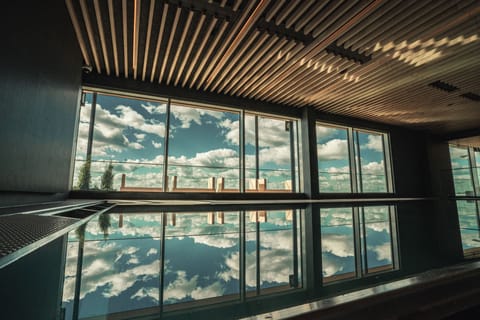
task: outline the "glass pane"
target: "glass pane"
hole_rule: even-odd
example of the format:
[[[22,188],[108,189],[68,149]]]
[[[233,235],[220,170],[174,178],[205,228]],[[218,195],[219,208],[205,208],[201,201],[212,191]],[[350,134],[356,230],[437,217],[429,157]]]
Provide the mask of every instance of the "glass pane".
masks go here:
[[[351,182],[349,156],[348,133],[347,129],[325,126],[317,124],[316,128],[317,144],[318,169],[319,173],[319,186],[320,192],[351,192]]]
[[[246,192],[265,192],[271,190],[275,190],[275,192],[292,192],[292,188],[293,184],[298,185],[297,181],[293,181],[292,172],[292,167],[298,178],[298,170],[295,165],[296,161],[296,155],[292,160],[292,154],[295,155],[298,150],[295,143],[297,121],[275,119],[258,115],[245,115],[245,136],[246,188]]]
[[[383,134],[369,133],[359,131],[355,131],[356,135],[356,144],[355,148],[356,152],[357,170],[357,178],[360,192],[387,192],[387,188],[384,158],[384,151]]]
[[[299,228],[300,222],[297,210],[288,210],[274,211],[258,210],[258,211],[246,211],[246,286],[247,292],[251,291],[252,293],[258,289],[260,294],[281,291],[301,287],[301,263],[300,258],[301,250],[298,235],[300,232]]]
[[[91,167],[90,171],[91,175],[90,189],[107,191],[111,190],[124,191],[161,191],[163,183],[163,164],[166,106],[165,102],[154,102],[101,94],[97,94]]]
[[[293,146],[290,142],[290,130],[294,130],[292,126],[290,129],[291,121],[275,119],[259,116],[258,121],[259,159],[260,166],[259,171],[260,179],[258,183],[258,191],[271,190],[292,192],[292,165],[294,161],[291,156]]]
[[[469,156],[467,147],[465,148],[450,146],[450,153],[452,172],[454,182],[455,192],[456,196],[474,196],[473,190],[474,192],[471,173]]]
[[[377,206],[373,207],[363,207],[363,218],[364,226],[362,225],[364,232],[364,244],[366,247],[363,248],[364,259],[366,256],[366,261],[364,261],[365,268],[367,273],[373,273],[393,269],[392,244],[389,207],[387,206]]]
[[[327,283],[338,280],[351,278],[355,277],[355,270],[356,272],[355,261],[354,235],[352,209],[352,208],[325,208],[320,209],[321,223],[322,270],[323,282]]]
[[[72,315],[75,288],[80,285],[79,304],[79,318],[101,316],[114,313],[155,307],[159,307],[159,282],[160,268],[159,259],[161,220],[161,216],[157,214],[141,215],[103,214],[69,234],[66,273],[65,283],[69,285],[64,288],[64,306],[67,315]],[[81,279],[75,279],[76,268],[75,254],[82,262]],[[78,250],[78,246],[82,246],[83,250]]]
[[[214,110],[188,106],[176,103],[171,105],[168,175],[170,179],[169,184],[169,191],[206,192],[226,192],[239,190],[239,114],[231,112]]]
[[[459,221],[462,244],[465,256],[469,256],[474,255],[479,253],[480,249],[480,233],[477,206],[475,201],[469,201],[457,200],[456,202]]]
[[[226,299],[237,299],[239,292],[239,212],[205,212],[203,213],[169,213],[169,222],[166,228],[165,243],[165,255],[163,295],[163,301],[165,305],[217,297],[226,297]]]
[[[86,184],[79,185],[79,175],[81,168],[85,165],[87,157],[87,150],[90,121],[91,110],[92,104],[92,93],[85,93],[85,100],[84,105],[80,105],[80,115],[76,148],[75,163],[73,181],[73,189],[89,189],[88,185]]]

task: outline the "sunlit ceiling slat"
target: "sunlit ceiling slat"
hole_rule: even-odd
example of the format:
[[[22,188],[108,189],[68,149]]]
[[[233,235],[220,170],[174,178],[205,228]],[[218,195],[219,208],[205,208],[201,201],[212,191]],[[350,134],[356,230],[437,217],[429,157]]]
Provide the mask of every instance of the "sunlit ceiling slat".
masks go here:
[[[226,29],[228,25],[228,22],[224,20],[224,21],[219,22],[220,25],[218,33],[214,36],[214,38],[203,57],[195,72],[194,72],[192,80],[190,81],[189,88],[192,88],[201,74],[205,74],[204,69],[208,61],[208,63],[212,63],[212,59],[210,58],[215,48],[225,32]],[[201,81],[198,83],[201,84]]]
[[[242,97],[251,97],[253,92],[258,92],[257,88],[268,82],[276,76],[276,72],[283,69],[285,65],[289,62],[289,56],[295,56],[299,52],[304,49],[304,45],[301,43],[291,43],[294,44],[287,49],[282,51],[283,53],[282,58],[278,59],[271,59],[269,64],[267,64],[263,67],[261,69],[258,74],[254,76],[255,81],[250,80],[242,90],[241,93]]]
[[[242,69],[239,74],[226,81],[226,88],[225,93],[231,93],[232,95],[236,94],[239,90],[243,89],[245,85],[248,81],[254,77],[259,77],[260,72],[258,71],[262,68],[269,62],[277,56],[278,52],[279,52],[285,48],[282,48],[288,44],[293,47],[295,45],[294,41],[289,43],[284,37],[283,39],[273,38],[269,43],[269,45],[273,45],[272,40],[275,42],[279,40],[277,44],[263,56],[263,58],[258,61],[253,62],[249,63],[247,67]],[[287,46],[285,50],[290,50]]]
[[[309,0],[307,1],[302,1],[302,4],[296,8],[296,9],[292,14],[286,21],[285,24],[286,28],[291,28],[298,20],[316,1],[314,0]]]
[[[328,3],[310,22],[305,25],[304,31],[306,34],[310,34],[313,30],[326,21],[327,17],[338,7],[342,5],[343,2],[344,4],[344,0],[341,0],[337,1],[328,1]]]
[[[103,52],[104,63],[107,75],[110,75],[110,68],[106,44],[105,37],[102,20],[102,15],[101,10],[99,4],[99,0],[93,0],[95,12],[99,33],[101,46],[102,54]]]
[[[128,38],[127,9],[127,0],[122,0],[122,13],[123,45],[124,65],[124,78],[128,78],[129,73],[128,58]]]
[[[250,55],[254,54],[256,50],[251,46],[253,41],[260,35],[260,31],[256,30],[251,34],[243,45],[241,50],[233,57],[229,61],[228,65],[222,69],[219,76],[215,80],[214,84],[211,86],[210,91],[214,91],[223,80],[227,74],[235,74],[236,72],[232,70],[233,65],[238,66],[237,61],[243,56],[242,60],[244,59],[244,55],[247,50]],[[264,38],[269,37],[264,34]],[[256,42],[257,47],[259,42]]]
[[[94,36],[91,24],[90,18],[88,14],[88,8],[87,10],[86,0],[80,0],[81,11],[87,32],[87,34],[92,53],[94,60],[96,70],[99,74],[102,71],[100,65],[98,55],[96,49],[96,45],[94,40]]]
[[[265,19],[267,22],[272,20],[272,19],[277,13],[284,4],[285,2],[285,0],[278,0],[276,1],[275,1],[272,8],[267,12],[266,11]]]
[[[81,51],[84,61],[87,66],[91,65],[90,57],[87,51],[86,44],[81,31],[79,21],[73,7],[72,0],[66,0],[66,4],[74,29]]]
[[[264,42],[268,39],[268,35],[265,34],[261,36],[261,38],[253,45],[253,49],[247,52],[240,62],[236,64],[234,70],[230,73],[234,76],[238,76],[237,75],[241,68],[242,69],[243,69],[246,63],[250,63],[258,61],[257,59],[258,57],[256,54],[258,48],[262,46]]]
[[[255,8],[251,14],[250,12],[253,7],[254,2],[251,2],[251,5],[247,5],[243,12],[235,23],[231,30],[230,29],[227,37],[204,72],[202,77],[196,88],[198,89],[203,86],[205,90],[211,85],[213,80],[218,74],[220,70],[231,56],[235,50],[237,48],[253,26],[256,21],[260,16],[270,1],[271,0],[261,0],[259,4]]]
[[[141,11],[141,0],[134,0],[134,10],[133,33],[132,55],[133,59],[132,60],[133,77],[136,81],[137,78],[138,68],[138,62],[139,40],[139,35]]]
[[[119,69],[119,64],[118,53],[117,42],[116,31],[115,22],[114,9],[113,0],[108,0],[107,5],[108,3],[108,7],[109,17],[110,27],[111,37],[114,62],[114,63],[115,74],[118,78],[120,74]]]
[[[346,23],[367,5],[364,5],[365,1],[357,3],[353,1],[347,1],[330,14],[323,22],[312,31],[312,37],[316,38],[323,34],[331,34],[332,30],[336,30]],[[364,19],[368,19],[368,16]]]
[[[170,70],[167,79],[166,84],[169,85],[171,81],[176,65],[182,50],[183,46],[185,42],[186,36],[190,28],[190,26],[193,16],[194,12],[193,11],[189,11],[186,23],[179,42],[174,55],[174,59],[170,67]]]
[[[155,0],[150,0],[149,14],[147,26],[147,31],[145,43],[145,49],[143,62],[142,75],[142,81],[145,81],[147,69],[149,58],[150,43],[151,41],[152,28],[153,18],[155,10]]]
[[[154,57],[152,63],[152,67],[150,73],[150,82],[153,82],[156,73],[157,65],[159,61],[159,59],[160,49],[164,32],[166,20],[167,13],[168,13],[169,6],[167,3],[163,4],[162,2],[162,17],[160,23],[159,33],[157,39],[156,47]]]
[[[240,68],[239,66],[236,66],[234,71],[229,73],[226,79],[222,83],[218,91],[222,91],[230,84],[233,86],[239,81],[243,78],[246,73],[249,72],[253,65],[255,65],[259,67],[263,65],[268,57],[269,54],[272,55],[274,54],[268,52],[274,43],[278,41],[278,37],[272,37],[267,44],[263,46],[261,50],[258,53],[258,57],[263,57],[260,59],[252,59]]]
[[[336,42],[340,45],[344,45],[347,49],[350,45],[345,43],[351,40],[355,42],[357,35],[367,34],[373,29],[377,27],[382,28],[384,21],[391,19],[392,10],[395,10],[395,14],[398,13],[400,6],[405,4],[408,1],[402,0],[391,0],[386,2],[376,10],[368,17],[357,24],[356,27],[351,29],[338,38]]]
[[[165,55],[162,62],[162,65],[159,77],[158,83],[161,83],[163,79],[164,73],[167,66],[168,61],[170,52],[172,49],[172,44],[176,33],[177,27],[182,9],[180,8],[182,7],[177,7],[172,27],[167,44],[166,50],[165,51]]]
[[[275,24],[279,25],[282,24],[287,17],[298,5],[300,1],[298,0],[292,0],[288,1],[286,6],[281,10],[275,18]]]
[[[215,16],[211,21],[206,32],[206,36],[204,37],[203,37],[202,41],[199,46],[194,57],[189,65],[189,67],[184,77],[184,79],[182,83],[182,88],[183,86],[184,88],[188,81],[191,77],[193,68],[197,65],[199,58],[205,47],[208,41],[208,36],[211,35],[212,31],[216,25],[218,20]],[[191,87],[192,83],[190,83]]]
[[[206,15],[202,14],[201,13],[200,19],[195,29],[194,34],[190,40],[189,38],[189,45],[183,58],[181,61],[181,63],[175,79],[174,85],[177,86],[182,77],[184,68],[185,68],[186,62],[190,60],[190,57],[193,47],[197,40],[199,34],[203,27],[206,17]]]

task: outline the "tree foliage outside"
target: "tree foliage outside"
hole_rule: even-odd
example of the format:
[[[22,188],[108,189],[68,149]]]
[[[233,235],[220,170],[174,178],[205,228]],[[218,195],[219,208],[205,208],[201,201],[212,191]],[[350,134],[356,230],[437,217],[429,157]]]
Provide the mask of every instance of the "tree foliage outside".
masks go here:
[[[109,190],[113,190],[113,166],[111,160],[110,162],[106,168],[101,178],[101,189],[109,191]]]
[[[83,190],[88,190],[90,185],[91,177],[91,160],[87,159],[84,163],[80,169],[78,181],[78,189]]]

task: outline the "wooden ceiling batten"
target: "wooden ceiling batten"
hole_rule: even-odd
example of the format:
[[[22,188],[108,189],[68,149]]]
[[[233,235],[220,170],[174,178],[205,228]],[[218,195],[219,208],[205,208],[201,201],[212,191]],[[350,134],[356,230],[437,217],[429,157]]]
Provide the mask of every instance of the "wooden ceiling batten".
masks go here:
[[[123,37],[123,41],[124,69],[124,78],[128,78],[129,74],[128,57],[128,28],[127,21],[128,17],[127,12],[127,0],[122,0],[122,23]]]
[[[157,63],[158,65],[159,59],[160,49],[164,33],[165,26],[167,13],[168,13],[169,5],[166,3],[162,5],[162,15],[160,23],[160,27],[157,39],[156,47],[152,63],[152,67],[150,73],[150,82],[154,81],[157,68]]]
[[[117,47],[116,31],[115,22],[114,9],[113,4],[113,0],[108,0],[108,7],[110,26],[112,47],[114,59],[114,64],[115,74],[118,78],[120,76],[119,67],[119,63]]]
[[[179,42],[178,47],[175,53],[172,64],[170,65],[170,69],[166,82],[167,85],[169,85],[171,81],[178,59],[182,50],[183,45],[185,41],[187,33],[189,30],[190,26],[193,16],[194,12],[193,11],[189,11],[187,20],[183,31]]]
[[[259,4],[258,4],[250,15],[250,10],[252,10],[254,2],[251,2],[251,6],[247,5],[247,7],[237,21],[229,33],[222,46],[218,51],[204,73],[201,81],[197,86],[198,90],[204,82],[204,90],[208,89],[213,80],[217,75],[219,71],[225,64],[227,60],[231,58],[231,55],[252,27],[255,22],[268,4],[270,0],[261,0]]]
[[[147,65],[149,56],[150,44],[151,40],[152,28],[153,18],[155,11],[155,7],[156,1],[154,0],[150,0],[149,14],[147,28],[147,33],[145,43],[145,49],[143,65],[142,74],[142,78],[141,76],[142,81],[145,81],[147,69]]]
[[[104,60],[104,63],[107,75],[110,75],[110,68],[109,61],[107,53],[106,43],[105,36],[103,28],[102,19],[102,15],[101,10],[99,4],[99,0],[93,0],[94,6],[97,24],[99,32],[100,40],[101,44],[101,48]]]
[[[181,7],[177,7],[175,14],[174,20],[172,26],[172,31],[169,35],[166,49],[164,58],[162,62],[162,65],[159,77],[158,83],[161,83],[163,79],[165,70],[166,69],[169,57],[176,31],[180,16],[182,9]]]
[[[295,108],[308,106],[324,112],[425,129],[442,134],[457,130],[470,130],[480,118],[478,101],[467,99],[461,95],[480,94],[480,3],[476,0],[388,0],[307,0],[303,1],[267,0],[147,0],[106,0],[65,0],[85,65],[93,65],[94,72],[141,81],[159,82],[164,86],[172,86],[275,103]],[[442,92],[427,85],[439,79],[460,88],[452,93]]]
[[[90,19],[87,8],[86,4],[86,0],[80,0],[80,3],[81,11],[87,32],[87,36],[89,41],[92,53],[94,60],[96,70],[99,74],[102,71],[100,65],[98,55],[96,49],[96,45],[95,45],[93,32]]]
[[[189,41],[189,45],[183,59],[182,59],[180,67],[177,73],[176,79],[175,80],[174,85],[177,86],[183,74],[183,71],[187,62],[190,58],[190,55],[192,51],[193,47],[196,42],[201,29],[203,28],[204,20],[205,22],[206,16],[203,14],[201,14],[200,20],[198,23],[197,28],[195,28],[195,32],[193,36]]]
[[[88,55],[85,41],[80,29],[80,24],[74,9],[73,6],[72,1],[74,0],[66,0],[66,4],[69,15],[72,21],[72,24],[81,50],[82,56],[84,60],[86,66],[91,66],[91,63],[89,55]]]

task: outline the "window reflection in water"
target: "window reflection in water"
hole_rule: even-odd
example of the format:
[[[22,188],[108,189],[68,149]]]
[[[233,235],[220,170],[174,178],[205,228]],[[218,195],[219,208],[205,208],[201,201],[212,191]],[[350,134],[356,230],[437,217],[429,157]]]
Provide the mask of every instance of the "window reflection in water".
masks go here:
[[[368,207],[329,208],[320,210],[321,222],[322,271],[324,283],[330,283],[335,281],[358,277],[373,273],[398,269],[398,252],[396,238],[395,208],[391,206],[372,206]]]
[[[297,210],[271,211],[258,210],[260,211],[246,211],[246,287],[247,295],[252,296],[256,294],[262,294],[282,290],[286,290],[297,287],[301,287],[300,255],[301,251],[300,230],[300,218]]]
[[[480,239],[479,216],[478,203],[473,200],[457,200],[456,202],[459,221],[461,238],[465,257],[472,257],[480,255]]]
[[[227,212],[221,211],[186,213],[104,214],[72,232],[68,236],[63,294],[63,306],[66,320],[127,312],[131,314],[158,313],[163,308],[167,311],[186,302],[193,303],[204,301],[210,303],[228,300],[239,300],[242,291],[241,278],[245,279],[245,290],[264,293],[301,287],[301,251],[300,214],[300,210],[266,211],[245,212],[245,220],[241,219],[243,212],[235,211]],[[245,269],[241,269],[241,239],[245,239]],[[246,228],[240,228],[243,220]]]
[[[353,220],[352,207],[346,208],[335,208],[321,209],[321,235],[323,278],[325,283],[354,277],[356,269],[355,264],[354,237]]]
[[[166,215],[171,219],[166,226],[165,237],[163,296],[163,304],[170,304],[228,295],[239,294],[239,269],[238,265],[239,239],[239,212],[210,212],[208,213],[170,213]]]

